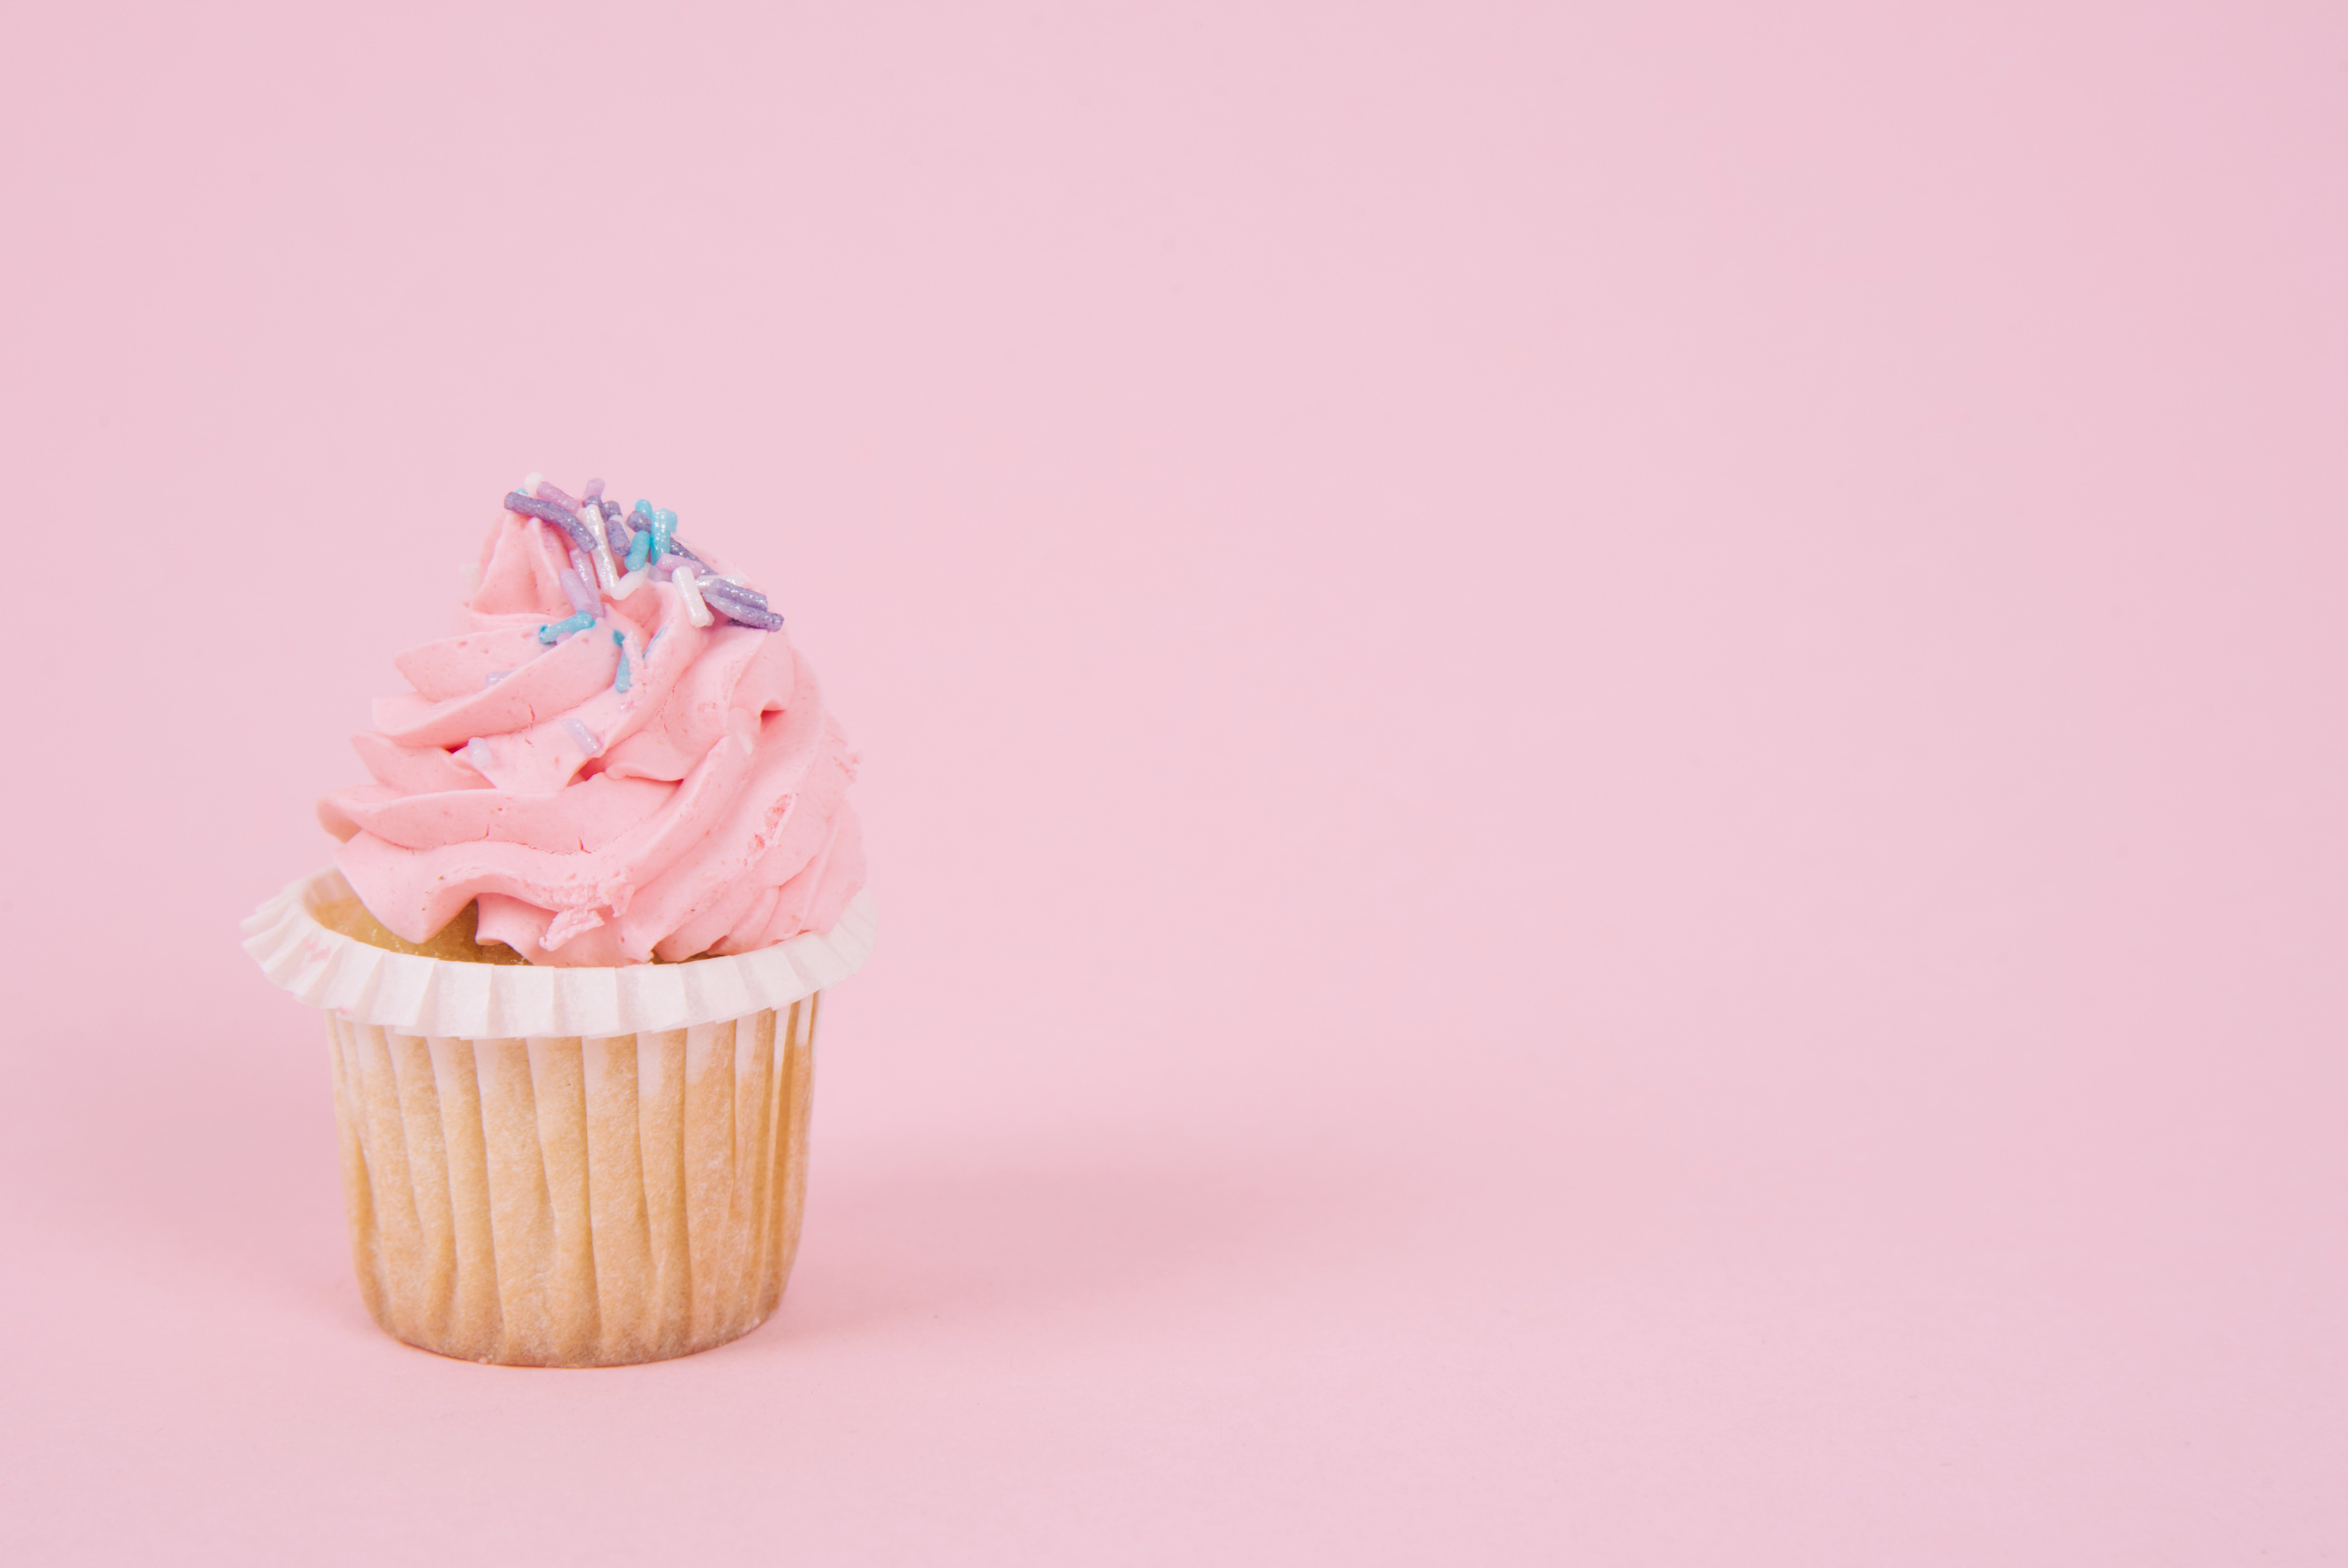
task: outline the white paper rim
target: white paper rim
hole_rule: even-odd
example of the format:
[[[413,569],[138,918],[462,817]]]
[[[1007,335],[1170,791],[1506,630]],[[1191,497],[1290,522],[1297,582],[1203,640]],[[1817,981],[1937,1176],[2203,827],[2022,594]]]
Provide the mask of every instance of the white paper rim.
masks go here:
[[[598,1037],[695,1027],[789,1006],[848,978],[862,966],[874,946],[877,922],[868,891],[858,892],[829,932],[807,933],[753,953],[699,958],[682,964],[577,967],[460,962],[390,952],[320,925],[310,912],[311,899],[352,896],[339,872],[331,868],[293,883],[244,920],[245,947],[270,980],[303,1002],[357,1022],[419,1036],[469,1039]]]

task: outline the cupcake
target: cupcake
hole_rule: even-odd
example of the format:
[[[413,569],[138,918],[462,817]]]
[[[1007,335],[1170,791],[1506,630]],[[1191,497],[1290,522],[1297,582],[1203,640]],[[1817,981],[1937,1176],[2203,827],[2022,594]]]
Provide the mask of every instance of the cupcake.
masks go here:
[[[805,1187],[814,1030],[820,993],[859,968],[874,939],[858,820],[845,798],[856,760],[766,597],[711,551],[678,539],[676,514],[640,500],[624,511],[592,480],[576,499],[534,474],[506,498],[471,572],[462,634],[406,649],[393,662],[411,689],[380,699],[354,747],[373,782],[325,796],[317,815],[339,844],[332,867],[293,884],[246,921],[247,947],[274,982],[326,1013],[354,1264],[369,1313],[393,1337],[455,1358],[549,1367],[628,1364],[702,1351],[754,1329],[776,1306],[796,1249]]]

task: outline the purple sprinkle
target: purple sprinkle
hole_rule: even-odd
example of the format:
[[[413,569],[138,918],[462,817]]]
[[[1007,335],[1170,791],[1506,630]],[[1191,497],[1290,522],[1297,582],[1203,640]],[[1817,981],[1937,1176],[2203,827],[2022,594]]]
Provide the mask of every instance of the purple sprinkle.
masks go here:
[[[507,493],[503,503],[507,510],[541,519],[560,528],[580,550],[592,550],[593,536],[573,513],[557,505],[516,492]]]
[[[624,521],[625,514],[614,502],[599,500],[597,504],[603,518],[609,547],[616,558],[624,557],[632,541],[633,535]]]
[[[699,581],[704,589],[712,586],[720,587],[731,596],[751,605],[761,608],[769,607],[766,597],[732,575],[715,576],[702,576]]]
[[[569,736],[590,757],[598,755],[601,749],[601,741],[595,734],[576,718],[566,717],[561,721],[561,725]]]
[[[590,478],[584,488],[582,498],[584,503],[592,504],[598,503],[604,491],[604,482],[599,478]]]
[[[505,670],[491,670],[484,677],[484,687],[494,686],[513,672]]]
[[[710,608],[741,624],[766,632],[780,630],[785,620],[761,604],[755,604],[737,596],[738,590],[734,585],[718,582],[704,582],[699,585],[705,601]]]
[[[599,610],[599,601],[596,595],[588,590],[579,573],[571,567],[558,570],[558,581],[567,598],[578,613],[595,618]]]
[[[537,499],[556,505],[576,515],[584,507],[582,502],[573,498],[550,482],[542,480],[535,488],[534,493]]]
[[[681,557],[701,570],[709,570],[708,564],[691,549],[679,540],[672,538],[669,544],[668,554]]]

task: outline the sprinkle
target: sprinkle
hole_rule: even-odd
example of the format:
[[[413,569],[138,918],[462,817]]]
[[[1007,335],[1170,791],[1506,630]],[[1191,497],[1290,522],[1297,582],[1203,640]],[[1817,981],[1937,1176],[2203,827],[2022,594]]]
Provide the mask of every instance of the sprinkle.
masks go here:
[[[620,647],[619,658],[614,685],[617,692],[624,695],[630,690],[632,683],[630,664],[626,651],[624,635],[620,630],[614,629],[612,633],[613,642]]]
[[[695,626],[706,627],[713,623],[712,614],[697,588],[693,573],[689,567],[679,566],[672,575],[671,581],[678,589],[688,618]]]
[[[492,670],[485,675],[483,684],[485,688],[497,684],[509,675],[512,671],[502,670]]]
[[[596,735],[580,721],[572,717],[565,717],[561,722],[561,726],[572,739],[590,757],[598,755],[601,749],[601,741]]]
[[[473,737],[456,755],[458,759],[486,777],[495,760],[488,742],[480,737]]]
[[[577,548],[591,549],[592,537],[575,515],[564,508],[517,491],[508,493],[503,502],[507,510],[540,519],[561,528]]]
[[[557,574],[558,582],[567,599],[578,614],[584,615],[591,624],[599,607],[599,601],[593,591],[587,588],[584,579],[590,575],[584,559],[574,557],[574,567],[560,568]]]
[[[596,569],[595,575],[601,587],[607,589],[616,585],[621,574],[613,560],[604,531],[604,520],[598,507],[589,506],[585,512],[585,517],[595,540],[594,547],[591,553]]]
[[[706,601],[711,608],[738,623],[771,633],[782,628],[785,620],[764,605],[752,603],[737,595],[738,591],[733,586],[721,583],[696,585],[705,588]]]
[[[727,590],[728,595],[741,601],[762,608],[768,607],[768,600],[764,595],[751,588],[738,574],[715,574],[701,573],[698,580],[705,590],[712,586],[721,586]]]
[[[606,497],[604,481],[589,478],[577,500],[535,472],[505,498],[508,509],[555,526],[568,538],[570,565],[557,571],[558,582],[576,614],[540,629],[540,639],[546,646],[600,619],[604,597],[626,599],[646,582],[672,582],[689,621],[702,628],[723,621],[767,632],[782,630],[785,619],[773,610],[765,596],[735,573],[722,573],[677,536],[678,513],[639,497],[628,511]],[[634,681],[624,639],[615,632],[622,650],[618,681]],[[648,661],[658,643],[657,633],[638,656]]]

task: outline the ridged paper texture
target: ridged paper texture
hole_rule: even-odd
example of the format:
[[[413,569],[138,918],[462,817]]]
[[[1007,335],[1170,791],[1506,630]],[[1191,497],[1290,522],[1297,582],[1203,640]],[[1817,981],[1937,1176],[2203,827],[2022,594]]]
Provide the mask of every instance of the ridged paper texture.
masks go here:
[[[330,869],[295,882],[245,920],[246,948],[272,981],[305,1002],[354,1021],[422,1036],[476,1039],[606,1035],[685,1028],[768,1009],[783,1009],[850,977],[871,953],[877,928],[869,892],[858,892],[829,932],[809,933],[748,954],[702,957],[684,963],[589,967],[465,963],[389,951],[323,926],[312,914],[313,903],[353,896],[339,872]]]
[[[645,1362],[703,1350],[748,1332],[775,1309],[796,1250],[805,1188],[816,997],[728,1021],[599,1037],[467,1038],[410,1034],[329,1014],[337,1117],[356,1271],[370,1313],[394,1337],[448,1356],[501,1363],[574,1367]]]

